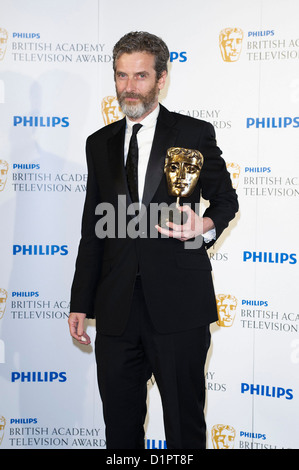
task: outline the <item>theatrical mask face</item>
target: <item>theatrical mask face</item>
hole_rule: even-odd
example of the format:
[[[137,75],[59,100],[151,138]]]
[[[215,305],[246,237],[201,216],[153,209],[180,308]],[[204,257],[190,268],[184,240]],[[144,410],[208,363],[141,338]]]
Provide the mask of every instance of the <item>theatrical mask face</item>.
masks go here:
[[[6,161],[2,160],[0,160],[0,190],[1,192],[4,188],[6,183],[8,170],[8,164]]]
[[[0,28],[0,60],[4,60],[2,59],[4,58],[7,46],[8,34],[6,30],[2,28]]]
[[[240,56],[242,47],[243,35],[243,31],[239,28],[226,28],[220,32],[219,42],[221,54],[224,61],[229,62],[234,62],[238,60]]]
[[[8,295],[6,290],[2,288],[0,290],[0,318],[1,320],[4,314],[6,305],[7,297]]]
[[[179,197],[186,197],[191,195],[198,181],[203,162],[203,158],[199,151],[179,148],[170,148],[167,153],[164,170],[166,177],[168,187],[169,195]]]

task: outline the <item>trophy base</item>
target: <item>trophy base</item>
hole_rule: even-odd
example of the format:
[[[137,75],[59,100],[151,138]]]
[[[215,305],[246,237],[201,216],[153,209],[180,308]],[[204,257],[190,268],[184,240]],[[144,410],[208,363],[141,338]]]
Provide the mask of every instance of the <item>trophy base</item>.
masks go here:
[[[186,223],[187,219],[187,214],[184,212],[179,211],[177,208],[173,208],[163,207],[165,208],[161,208],[159,221],[158,224],[161,228],[165,228],[167,229],[171,228],[166,225],[169,222],[173,223],[177,225],[182,225]]]

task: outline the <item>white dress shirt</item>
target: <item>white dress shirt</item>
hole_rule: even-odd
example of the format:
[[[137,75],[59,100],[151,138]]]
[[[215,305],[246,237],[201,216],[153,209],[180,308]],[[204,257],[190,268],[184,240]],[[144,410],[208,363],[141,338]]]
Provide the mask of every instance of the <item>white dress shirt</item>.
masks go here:
[[[140,123],[143,127],[137,132],[138,152],[138,179],[139,201],[143,200],[142,199],[145,181],[145,176],[149,159],[156,126],[158,114],[159,114],[159,104],[155,109],[155,110],[143,119]],[[126,116],[127,125],[126,127],[125,140],[124,153],[126,162],[132,130],[133,125],[137,123],[132,121]]]

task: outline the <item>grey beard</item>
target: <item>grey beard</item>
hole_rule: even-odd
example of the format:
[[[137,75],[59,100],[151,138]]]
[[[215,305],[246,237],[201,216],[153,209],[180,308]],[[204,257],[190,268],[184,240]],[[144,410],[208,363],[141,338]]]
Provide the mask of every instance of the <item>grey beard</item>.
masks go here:
[[[124,103],[120,103],[120,107],[121,107],[123,113],[127,116],[132,119],[137,119],[144,115],[150,108],[151,107],[151,103],[146,105],[144,103],[140,102],[140,103],[132,105],[131,105]]]
[[[140,97],[140,102],[136,104],[126,104],[125,97],[130,95],[129,93],[125,93],[121,94],[117,93],[117,97],[118,101],[123,113],[129,118],[134,119],[138,119],[148,112],[152,109],[156,101],[158,94],[157,88],[153,88],[146,97]],[[135,94],[132,93],[131,96]]]
[[[131,105],[124,103],[120,104],[122,111],[128,118],[133,119],[138,119],[147,113],[152,110],[156,101],[152,100],[148,102],[141,102],[137,104]]]

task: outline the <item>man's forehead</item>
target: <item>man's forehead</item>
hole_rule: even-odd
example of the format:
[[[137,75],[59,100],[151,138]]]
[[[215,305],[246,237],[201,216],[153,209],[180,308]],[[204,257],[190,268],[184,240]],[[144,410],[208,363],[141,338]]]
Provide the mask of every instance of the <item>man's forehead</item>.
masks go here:
[[[148,68],[152,67],[154,70],[155,61],[155,57],[154,55],[144,51],[139,52],[124,53],[119,56],[116,60],[116,69],[118,70],[124,67],[128,67],[140,68],[142,72],[145,67]]]

